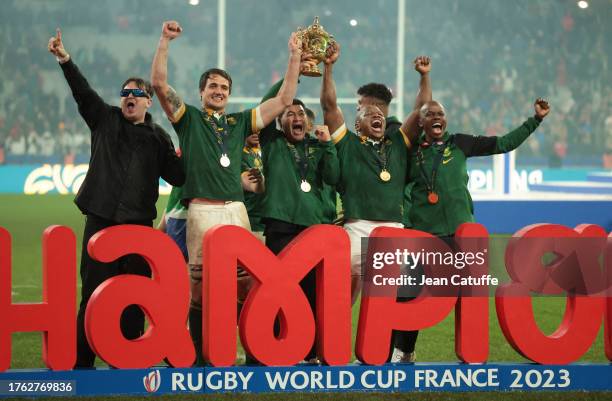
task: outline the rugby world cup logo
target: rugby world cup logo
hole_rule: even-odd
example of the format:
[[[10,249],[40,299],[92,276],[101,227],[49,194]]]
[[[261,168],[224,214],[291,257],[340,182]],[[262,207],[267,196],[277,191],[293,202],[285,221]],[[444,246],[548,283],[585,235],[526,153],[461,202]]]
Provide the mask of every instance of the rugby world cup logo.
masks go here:
[[[143,383],[145,388],[147,392],[152,393],[156,392],[159,389],[161,382],[160,370],[155,370],[143,377]]]

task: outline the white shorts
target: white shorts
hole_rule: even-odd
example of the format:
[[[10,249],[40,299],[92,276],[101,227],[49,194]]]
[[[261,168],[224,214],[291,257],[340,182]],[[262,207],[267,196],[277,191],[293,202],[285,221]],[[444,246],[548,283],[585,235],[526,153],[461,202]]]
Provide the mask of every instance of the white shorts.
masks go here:
[[[197,203],[192,202],[189,206],[187,216],[187,246],[190,265],[202,265],[202,242],[204,234],[212,227],[219,224],[240,226],[250,231],[250,225],[246,209],[243,203],[235,201],[220,205],[213,205]]]
[[[239,226],[250,230],[250,225],[246,209],[242,202],[229,202],[225,204],[216,205],[196,203],[192,202],[189,206],[187,216],[187,245],[189,260],[191,301],[191,308],[201,309],[202,285],[202,245],[203,237],[207,230],[218,224]],[[248,280],[245,270],[239,269],[238,277],[239,283],[241,278]]]
[[[351,248],[351,274],[362,276],[363,274],[361,267],[362,256],[364,259],[367,254],[367,246],[362,247],[362,239],[366,239],[366,245],[367,243],[367,239],[375,228],[381,227],[404,228],[403,224],[395,222],[376,221],[357,219],[350,219],[344,224],[344,228],[349,236]]]

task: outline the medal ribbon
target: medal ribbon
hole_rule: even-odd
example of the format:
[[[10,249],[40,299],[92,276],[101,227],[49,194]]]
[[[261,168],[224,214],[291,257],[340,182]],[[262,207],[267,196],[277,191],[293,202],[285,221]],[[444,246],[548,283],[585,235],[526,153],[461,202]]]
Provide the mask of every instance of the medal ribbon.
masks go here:
[[[387,171],[388,155],[388,149],[385,144],[387,138],[383,138],[380,142],[380,148],[377,150],[375,145],[369,141],[366,140],[365,145],[366,147],[371,148],[377,160],[377,162],[382,171]]]
[[[424,167],[424,157],[420,145],[417,151],[417,163],[419,166],[419,170],[422,178],[425,182],[428,193],[435,193],[435,184],[439,167],[443,157],[443,154],[448,144],[448,140],[439,148],[434,156],[433,162],[432,164],[431,179],[428,177]]]
[[[301,158],[297,149],[295,145],[290,143],[286,141],[288,147],[293,156],[295,162],[298,168],[299,174],[300,172],[301,181],[308,181],[306,180],[308,169],[308,140],[304,140],[304,149],[305,155],[304,159]]]
[[[205,119],[213,128],[214,133],[222,155],[228,155],[227,149],[225,141],[229,134],[229,128],[226,122],[226,117],[224,114],[219,121],[220,123],[220,127],[219,125],[214,117],[206,113]]]
[[[253,148],[249,148],[248,152],[253,156],[254,163],[255,165],[259,164],[259,166],[262,166],[261,155],[260,151],[256,150]],[[261,167],[257,167],[260,169],[261,171]]]

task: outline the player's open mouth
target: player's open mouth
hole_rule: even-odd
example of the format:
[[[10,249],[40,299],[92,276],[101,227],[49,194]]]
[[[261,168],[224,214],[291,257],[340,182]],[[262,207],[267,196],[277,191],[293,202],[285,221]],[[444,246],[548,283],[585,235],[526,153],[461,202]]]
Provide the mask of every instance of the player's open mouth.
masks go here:
[[[128,111],[133,112],[135,110],[136,102],[133,100],[128,100],[126,106]]]
[[[382,120],[378,119],[374,119],[376,120],[373,120],[371,125],[374,130],[379,131],[382,129],[383,125],[383,124]]]
[[[433,133],[438,134],[442,133],[442,124],[440,123],[433,123],[431,127]]]
[[[303,132],[303,124],[301,123],[293,123],[292,125],[292,129],[293,133],[300,134]]]

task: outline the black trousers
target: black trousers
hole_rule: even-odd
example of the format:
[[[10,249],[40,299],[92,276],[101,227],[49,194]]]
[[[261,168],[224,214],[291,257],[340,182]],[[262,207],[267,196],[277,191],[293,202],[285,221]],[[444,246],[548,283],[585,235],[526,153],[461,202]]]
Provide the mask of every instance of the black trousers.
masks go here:
[[[81,300],[77,317],[77,361],[75,367],[80,368],[93,367],[96,356],[88,343],[85,333],[84,325],[86,306],[94,290],[104,281],[120,274],[135,274],[151,278],[151,270],[145,259],[137,255],[127,255],[111,263],[103,263],[93,260],[87,252],[87,245],[90,238],[99,231],[105,228],[121,224],[92,215],[87,214],[83,238],[80,269],[80,273],[82,285],[81,294]],[[145,318],[143,311],[137,306],[132,305],[125,309],[121,317],[121,327],[123,335],[128,339],[135,339],[143,335]],[[152,221],[138,221],[129,223],[152,227]]]
[[[390,353],[387,361],[390,361],[393,350],[393,347],[397,348],[406,353],[414,352],[419,331],[405,331],[393,330]],[[453,251],[457,250],[454,240],[454,234],[449,236],[439,236],[438,238],[448,245]],[[407,302],[416,298],[414,297],[398,295],[396,300],[399,302]],[[422,266],[418,266],[416,270],[416,275],[423,274],[423,270]]]
[[[266,227],[264,232],[266,245],[274,254],[278,254],[300,233],[308,227],[297,225],[274,219],[266,219],[265,223]],[[301,280],[300,285],[307,298],[316,321],[316,271],[313,269]],[[308,360],[317,357],[316,348],[316,340],[305,359]],[[279,333],[278,318],[275,327],[275,333]]]

